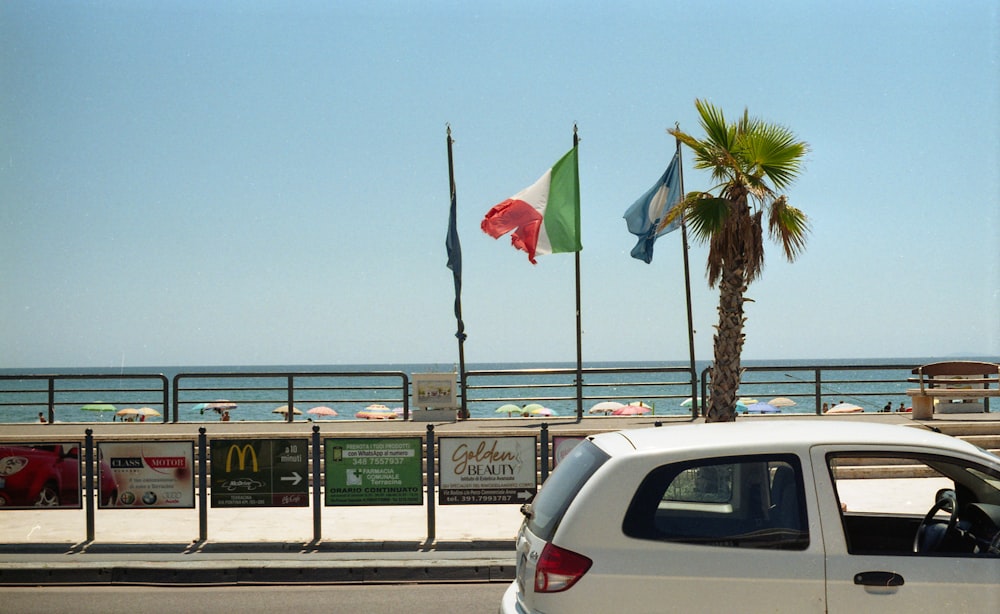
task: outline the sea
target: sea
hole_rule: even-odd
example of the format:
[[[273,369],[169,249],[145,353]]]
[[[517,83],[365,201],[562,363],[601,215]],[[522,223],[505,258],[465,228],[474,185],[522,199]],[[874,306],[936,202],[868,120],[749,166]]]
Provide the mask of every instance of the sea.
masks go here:
[[[288,384],[293,383],[292,402],[295,420],[329,421],[358,419],[355,414],[371,405],[385,405],[401,413],[404,400],[401,374],[457,373],[457,364],[414,363],[353,365],[261,365],[35,369],[0,369],[0,423],[38,423],[40,411],[47,419],[49,395],[53,397],[56,422],[97,423],[132,419],[133,414],[118,415],[126,408],[150,407],[160,414],[145,416],[150,421],[172,420],[175,404],[178,422],[219,421],[223,414],[203,405],[224,399],[235,404],[228,417],[233,421],[272,421],[285,419],[278,407],[289,404]],[[905,393],[913,367],[938,361],[960,358],[913,358],[810,360],[744,360],[739,411],[781,396],[795,404],[779,407],[780,413],[817,413],[823,404],[852,403],[869,412],[903,409],[911,404]],[[510,410],[537,403],[546,410],[526,416],[549,419],[575,416],[578,406],[576,363],[467,363],[466,405],[473,419],[505,418],[524,414]],[[674,416],[691,415],[692,389],[688,361],[650,362],[584,362],[583,409],[588,416],[595,404],[608,401],[646,404],[651,415]],[[701,380],[708,377],[709,362],[697,362],[699,398],[702,394]],[[318,405],[333,408],[336,416],[309,414]],[[997,362],[997,357],[961,357],[961,359]],[[108,405],[103,412],[83,409],[95,404]]]

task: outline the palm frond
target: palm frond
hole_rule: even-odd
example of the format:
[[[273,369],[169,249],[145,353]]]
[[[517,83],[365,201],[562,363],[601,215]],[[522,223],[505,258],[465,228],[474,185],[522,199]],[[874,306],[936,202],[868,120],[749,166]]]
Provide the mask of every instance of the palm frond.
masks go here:
[[[707,141],[726,150],[732,149],[736,136],[736,131],[733,126],[727,124],[722,110],[703,100],[695,99],[695,106],[699,113],[701,125],[706,134]]]
[[[745,139],[747,162],[753,167],[749,174],[768,180],[777,189],[784,189],[797,177],[801,169],[801,161],[808,149],[805,143],[796,140],[792,132],[782,126],[771,124],[760,124],[756,130]]]
[[[747,285],[759,278],[764,268],[765,254],[763,240],[762,211],[757,211],[750,219],[743,231],[744,250],[743,254],[744,260],[744,277]]]
[[[693,235],[698,240],[704,242],[709,240],[711,236],[720,232],[729,216],[731,211],[730,202],[723,198],[718,198],[707,192],[695,192],[688,195],[683,202],[685,214],[685,220]]]
[[[786,197],[782,196],[774,201],[771,205],[769,213],[769,234],[772,239],[781,244],[785,256],[788,261],[794,261],[798,255],[804,251],[806,239],[810,230],[807,216],[800,210],[788,204]]]

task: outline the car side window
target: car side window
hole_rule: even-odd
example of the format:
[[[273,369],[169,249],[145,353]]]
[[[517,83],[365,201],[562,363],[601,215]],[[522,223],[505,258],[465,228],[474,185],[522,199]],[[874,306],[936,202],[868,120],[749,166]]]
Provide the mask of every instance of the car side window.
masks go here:
[[[1000,476],[994,471],[966,463],[958,459],[927,455],[882,453],[839,453],[827,455],[827,463],[836,492],[848,553],[916,556],[996,556],[990,545],[1000,529]]]
[[[629,536],[645,539],[741,548],[802,549],[808,548],[809,538],[801,466],[795,455],[756,455],[710,459],[666,465],[653,470],[643,481],[630,504],[622,530]]]

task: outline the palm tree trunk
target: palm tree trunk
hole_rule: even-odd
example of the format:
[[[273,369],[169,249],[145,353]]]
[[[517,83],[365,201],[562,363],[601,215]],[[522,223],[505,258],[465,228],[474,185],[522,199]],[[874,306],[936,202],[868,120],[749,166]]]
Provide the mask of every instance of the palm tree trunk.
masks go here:
[[[717,422],[734,421],[736,417],[735,405],[740,381],[740,360],[744,338],[743,329],[745,319],[743,309],[745,287],[743,259],[738,257],[731,266],[729,259],[724,263],[719,285],[720,292],[719,313],[719,320],[714,341],[714,361],[711,372],[711,393],[706,414],[706,422]]]

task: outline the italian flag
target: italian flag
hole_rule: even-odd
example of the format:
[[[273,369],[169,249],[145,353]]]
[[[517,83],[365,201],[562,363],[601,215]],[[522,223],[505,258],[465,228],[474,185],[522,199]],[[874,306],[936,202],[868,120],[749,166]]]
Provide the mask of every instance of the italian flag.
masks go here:
[[[534,184],[490,209],[481,224],[482,230],[496,239],[512,230],[511,239],[513,247],[527,252],[529,261],[536,265],[536,256],[554,253],[577,252],[581,250],[579,179],[577,146],[566,154]]]

